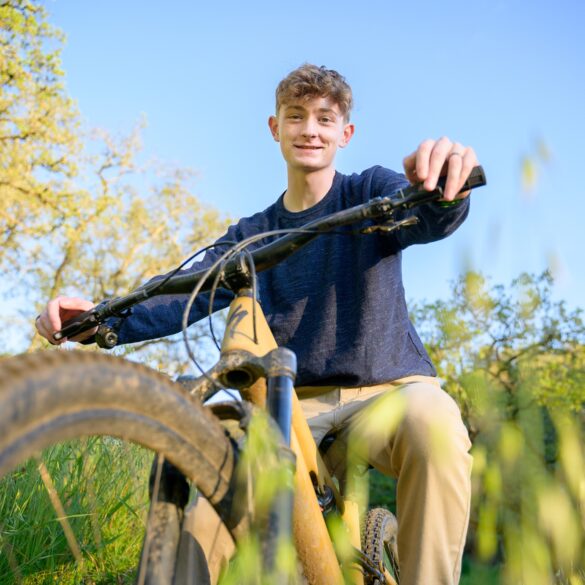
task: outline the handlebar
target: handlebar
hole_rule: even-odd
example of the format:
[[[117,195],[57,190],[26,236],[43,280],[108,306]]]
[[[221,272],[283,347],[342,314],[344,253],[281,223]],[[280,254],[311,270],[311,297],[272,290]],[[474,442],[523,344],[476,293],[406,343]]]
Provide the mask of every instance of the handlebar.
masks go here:
[[[442,199],[447,177],[441,177],[434,191],[427,191],[420,185],[412,185],[398,191],[389,196],[378,197],[360,205],[340,211],[305,224],[301,233],[293,233],[285,235],[251,253],[257,273],[273,267],[318,236],[334,229],[368,219],[390,218],[396,210],[410,209],[420,205]],[[140,287],[126,296],[103,303],[65,322],[62,329],[53,336],[55,340],[74,337],[103,323],[107,318],[119,315],[133,306],[154,296],[169,294],[189,294],[204,277],[200,292],[209,292],[217,276],[218,268],[211,272],[206,269],[186,274],[178,274],[168,279],[163,285],[158,281],[154,281]],[[486,178],[482,166],[475,166],[460,192],[486,185]],[[238,270],[240,259],[236,257],[228,261],[222,270],[227,274]]]

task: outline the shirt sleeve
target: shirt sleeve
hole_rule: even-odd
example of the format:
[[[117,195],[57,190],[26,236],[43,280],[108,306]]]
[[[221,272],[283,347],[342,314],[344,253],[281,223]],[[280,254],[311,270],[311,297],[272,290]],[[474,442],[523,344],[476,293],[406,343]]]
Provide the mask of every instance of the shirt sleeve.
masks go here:
[[[153,297],[133,307],[125,318],[113,317],[107,322],[118,333],[118,345],[133,343],[164,337],[178,333],[182,328],[183,315],[190,295],[184,294],[172,294]],[[239,224],[230,227],[225,235],[217,240],[214,247],[207,251],[201,261],[193,263],[189,268],[180,271],[176,274],[188,274],[211,267],[230,246],[221,243],[238,242],[243,239]],[[207,316],[210,312],[210,293],[202,293],[196,298],[190,311],[188,320],[189,326]],[[223,288],[218,288],[215,293],[211,312],[215,312],[228,306],[233,298],[233,293]],[[151,279],[148,283],[159,281],[167,276],[161,275]]]

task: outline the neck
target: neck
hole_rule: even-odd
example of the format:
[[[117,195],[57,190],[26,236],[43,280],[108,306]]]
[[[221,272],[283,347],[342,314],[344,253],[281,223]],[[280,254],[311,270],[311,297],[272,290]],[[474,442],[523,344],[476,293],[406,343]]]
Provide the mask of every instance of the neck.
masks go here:
[[[320,202],[328,192],[332,185],[335,173],[335,169],[331,167],[317,171],[311,172],[296,171],[290,168],[288,170],[288,186],[283,200],[285,208],[289,211],[294,212],[298,212],[306,210]]]

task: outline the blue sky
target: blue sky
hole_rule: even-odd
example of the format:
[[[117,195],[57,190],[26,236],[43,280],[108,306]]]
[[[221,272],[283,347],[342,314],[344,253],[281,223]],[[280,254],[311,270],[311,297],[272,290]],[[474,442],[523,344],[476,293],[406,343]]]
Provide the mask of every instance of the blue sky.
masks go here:
[[[584,181],[585,91],[585,3],[575,0],[545,1],[408,2],[356,1],[275,3],[255,0],[207,3],[178,1],[166,4],[144,0],[85,2],[70,0],[46,0],[50,22],[62,29],[68,38],[62,57],[69,90],[87,124],[125,134],[144,114],[149,123],[144,135],[145,152],[161,159],[197,170],[196,195],[236,218],[268,207],[286,187],[286,173],[278,148],[269,135],[266,120],[273,111],[274,87],[292,69],[306,61],[338,69],[354,87],[356,136],[338,158],[338,170],[355,173],[378,163],[400,171],[402,158],[426,138],[445,135],[474,147],[487,173],[489,185],[473,196],[471,217],[457,233],[443,242],[407,249],[404,258],[405,284],[409,300],[431,300],[448,295],[449,284],[465,266],[482,270],[496,281],[506,283],[522,271],[540,272],[552,262],[559,277],[554,293],[572,306],[585,307],[585,278],[583,266],[585,199]],[[541,139],[551,152],[551,162],[541,165],[537,188],[529,194],[522,192],[520,180],[521,157],[534,155]]]

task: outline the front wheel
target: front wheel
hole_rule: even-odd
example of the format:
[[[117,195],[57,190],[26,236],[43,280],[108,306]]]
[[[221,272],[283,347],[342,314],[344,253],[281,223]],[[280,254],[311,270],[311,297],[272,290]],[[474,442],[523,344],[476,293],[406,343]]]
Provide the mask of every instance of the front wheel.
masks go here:
[[[71,583],[86,582],[132,583],[134,579],[133,568],[115,564],[127,555],[123,547],[144,525],[151,455],[145,455],[139,445],[157,453],[158,457],[173,464],[225,520],[231,503],[235,457],[232,443],[220,423],[179,385],[149,368],[111,356],[97,353],[53,350],[9,358],[0,362],[0,583],[47,582]],[[115,568],[106,570],[104,566],[112,560]],[[137,536],[135,548],[139,549],[142,538]],[[92,509],[96,502],[106,510]],[[120,481],[113,480],[121,470]]]
[[[374,508],[368,512],[364,529],[362,546],[364,552],[377,568],[384,573],[388,585],[399,585],[399,571],[397,541],[397,521],[394,515],[384,508]],[[365,579],[365,585],[386,585],[376,578],[366,574]]]

